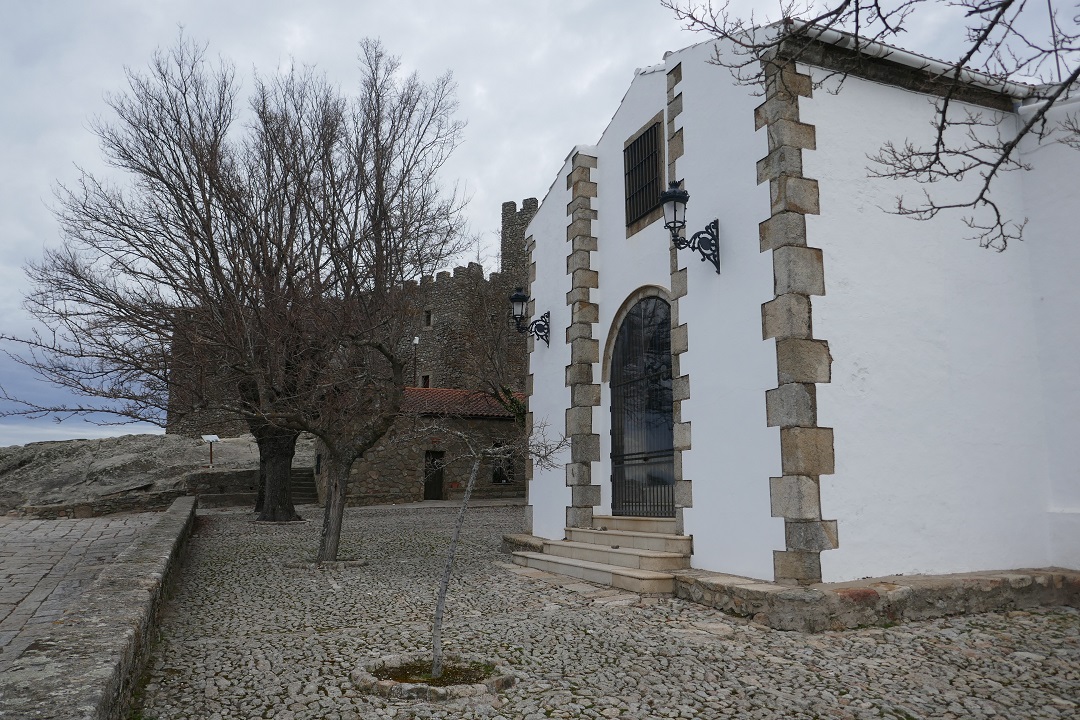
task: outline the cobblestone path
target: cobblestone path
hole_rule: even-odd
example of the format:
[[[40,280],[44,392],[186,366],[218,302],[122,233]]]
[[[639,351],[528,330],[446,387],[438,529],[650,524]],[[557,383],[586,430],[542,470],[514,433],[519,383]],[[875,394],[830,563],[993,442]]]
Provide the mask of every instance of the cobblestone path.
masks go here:
[[[4,672],[42,630],[46,629],[69,608],[77,610],[77,594],[95,580],[103,568],[131,543],[139,529],[156,522],[158,514],[147,513],[87,519],[41,520],[0,517],[0,673]]]
[[[682,600],[644,598],[509,565],[498,549],[502,533],[522,531],[522,508],[475,508],[471,513],[449,599],[444,648],[483,654],[512,666],[520,682],[500,696],[443,703],[381,699],[356,692],[349,674],[363,659],[427,649],[438,577],[454,516],[454,510],[349,509],[343,534],[342,558],[367,558],[369,565],[333,571],[289,568],[313,557],[320,523],[260,526],[248,514],[220,513],[201,516],[177,592],[168,605],[142,698],[142,717],[155,720],[253,718],[341,720],[361,718],[484,718],[513,720],[551,718],[1077,718],[1080,714],[1080,615],[1072,608],[971,616],[894,627],[809,635],[773,631]]]

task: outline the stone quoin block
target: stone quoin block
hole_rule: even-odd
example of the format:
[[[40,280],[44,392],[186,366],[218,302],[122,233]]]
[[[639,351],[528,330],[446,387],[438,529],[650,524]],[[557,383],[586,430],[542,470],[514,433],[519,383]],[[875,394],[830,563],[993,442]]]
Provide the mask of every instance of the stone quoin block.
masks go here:
[[[525,379],[525,384],[524,391],[526,395],[531,397],[533,395],[534,385],[534,374],[528,374]]]
[[[782,247],[773,251],[774,295],[779,296],[789,293],[808,295],[825,295],[825,286],[822,251],[818,248],[802,247]]]
[[[595,219],[595,215],[596,211],[591,209],[591,199],[587,197],[574,197],[567,205],[567,209],[566,214],[576,220],[586,216],[578,213],[594,213],[591,219]]]
[[[793,338],[776,340],[778,387],[791,383],[831,383],[831,356],[827,342],[822,340],[809,340]]]
[[[774,574],[777,584],[812,584],[821,581],[820,555],[816,552],[798,551],[774,551]]]
[[[582,407],[586,406],[593,407],[600,405],[601,386],[598,384],[578,384],[571,387],[571,403],[573,406]]]
[[[584,463],[598,461],[600,460],[600,438],[598,434],[571,435],[571,463]]]
[[[672,379],[672,398],[675,403],[690,398],[690,379],[688,375],[683,375]]]
[[[668,158],[669,162],[682,157],[684,153],[684,138],[682,128],[674,132],[668,140]]]
[[[674,118],[683,112],[683,96],[681,92],[668,102],[667,109],[667,118]]]
[[[776,179],[784,175],[796,177],[801,176],[803,171],[802,154],[800,150],[789,146],[781,146],[774,150],[757,162],[757,183],[760,184],[767,181]]]
[[[576,168],[580,167],[597,168],[597,157],[588,155],[581,153],[575,153],[572,159],[572,167]]]
[[[673,428],[673,449],[685,451],[691,449],[691,423],[687,422],[675,422]]]
[[[566,527],[581,528],[591,528],[593,520],[593,508],[590,506],[586,507],[566,507]]]
[[[773,216],[767,220],[759,223],[759,239],[761,252],[787,246],[805,246],[807,242],[806,225],[805,217],[802,213],[784,212]]]
[[[590,299],[590,289],[586,287],[575,287],[566,294],[566,304],[571,305],[577,302],[588,302]]]
[[[591,338],[593,330],[593,323],[573,322],[566,330],[565,335],[566,343],[571,343],[575,340],[582,338]]]
[[[599,341],[595,339],[580,338],[571,342],[571,357],[574,363],[595,363],[599,362]]]
[[[688,351],[688,329],[686,324],[672,326],[670,337],[671,349],[672,354],[680,354]],[[673,318],[674,323],[677,319]]]
[[[837,525],[835,520],[814,520],[800,521],[788,519],[785,523],[785,539],[787,549],[793,551],[801,551],[818,552],[838,548]]]
[[[572,286],[576,288],[598,288],[598,274],[596,270],[579,269],[572,272]]]
[[[794,475],[770,478],[770,494],[771,516],[799,520],[813,520],[820,519],[820,492],[818,480],[810,476]]]
[[[572,221],[587,220],[596,220],[598,216],[598,212],[590,207],[591,201],[587,198],[579,198],[568,205],[568,214]]]
[[[591,463],[569,463],[565,465],[565,481],[567,486],[571,487],[583,485],[591,485]]]
[[[575,236],[571,241],[571,247],[572,251],[577,251],[596,252],[598,247],[597,240],[598,239],[592,236],[583,235],[579,236]]]
[[[808,339],[812,338],[812,308],[810,298],[805,295],[788,293],[762,304],[762,340],[772,339],[795,338]]]
[[[588,237],[592,236],[592,219],[577,219],[572,221],[567,225],[566,234],[566,240],[571,241],[578,237]]]
[[[592,383],[594,376],[594,367],[592,363],[584,362],[580,362],[566,366],[565,375],[565,385],[568,387],[581,383]]]
[[[816,384],[788,383],[766,392],[767,427],[813,427],[817,425],[816,406]]]
[[[834,474],[835,466],[832,428],[808,428],[794,427],[781,429],[781,445],[782,467],[784,475],[799,475],[816,476]]]
[[[567,176],[566,185],[566,189],[571,189],[575,183],[585,181],[590,181],[591,177],[591,169],[589,166],[582,165],[578,166],[575,166]]]
[[[681,62],[667,72],[667,89],[669,92],[673,91],[676,85],[682,81],[682,73]]]
[[[768,145],[770,152],[785,146],[798,150],[804,149],[809,150],[816,150],[816,131],[815,126],[790,119],[779,119],[767,125]]]
[[[682,508],[692,507],[692,483],[684,480],[677,480],[674,485],[674,506]]]
[[[777,62],[766,62],[764,68],[766,97],[775,97],[792,102],[797,102],[796,97],[812,97],[813,89],[812,79],[809,75],[798,73],[790,62],[781,61]]]
[[[599,307],[596,303],[586,302],[578,302],[571,305],[571,316],[573,322],[597,323],[599,318]]]
[[[598,485],[576,485],[571,488],[573,506],[578,507],[586,507],[599,505],[601,501],[601,487]]]
[[[797,102],[792,102],[785,98],[773,96],[767,99],[754,109],[755,131],[771,123],[781,120],[799,121],[799,108]]]
[[[589,263],[592,259],[588,250],[574,250],[576,251],[566,256],[566,274],[571,275],[577,270],[589,270]]]
[[[527,412],[525,415],[525,436],[530,437],[534,430],[534,421],[532,412]],[[531,468],[531,461],[527,463]]]
[[[593,411],[592,407],[572,407],[565,410],[565,432],[568,436],[589,434],[593,434]]]
[[[583,180],[573,183],[572,193],[574,196],[590,198],[597,197],[597,183]]]
[[[671,295],[672,299],[676,300],[687,295],[687,275],[686,268],[684,268],[670,272]]]
[[[817,180],[799,177],[792,177],[782,175],[770,181],[771,213],[792,212],[813,215],[820,215],[819,189]]]

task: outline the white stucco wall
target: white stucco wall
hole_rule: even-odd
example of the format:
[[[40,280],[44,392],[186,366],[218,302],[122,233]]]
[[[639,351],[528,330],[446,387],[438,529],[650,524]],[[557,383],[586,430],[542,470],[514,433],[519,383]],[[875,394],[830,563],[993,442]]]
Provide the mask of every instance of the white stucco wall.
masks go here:
[[[677,174],[691,195],[687,216],[689,233],[700,230],[712,219],[719,218],[723,274],[719,275],[697,255],[683,250],[680,263],[688,268],[688,295],[679,301],[679,320],[689,326],[689,350],[681,356],[681,373],[690,375],[690,399],[683,403],[682,420],[691,423],[693,448],[683,453],[683,477],[693,482],[693,507],[684,510],[685,532],[695,537],[694,567],[771,578],[773,550],[783,549],[783,522],[770,516],[768,477],[779,474],[779,434],[765,425],[765,390],[776,385],[774,342],[761,340],[760,304],[772,298],[772,259],[758,250],[757,224],[769,214],[768,187],[755,185],[755,162],[767,154],[766,134],[754,132],[753,109],[759,101],[744,88],[733,85],[727,71],[706,63],[712,48],[707,43],[670,55],[661,66],[637,75],[595,149],[599,161],[592,173],[598,193],[592,204],[598,215],[592,226],[599,243],[591,265],[599,274],[599,289],[592,292],[600,310],[595,332],[604,356],[616,312],[633,292],[648,285],[670,290],[669,237],[660,220],[626,239],[623,143],[667,105],[667,72],[681,61],[684,111],[675,121],[684,131],[686,153],[678,161]],[[537,281],[532,288],[538,310],[552,306],[552,352],[531,356],[534,378],[533,413],[560,419],[568,401],[563,372],[570,355],[555,355],[555,345],[563,342],[570,315],[564,308],[569,279],[565,274],[565,207],[570,198],[563,190],[569,165],[563,168],[528,231],[536,238]],[[560,538],[570,497],[563,474],[538,473],[530,490],[535,535]],[[596,514],[610,513],[610,391],[604,381],[600,406],[593,411],[593,430],[600,435],[602,461],[593,465],[593,482],[602,486],[602,503]]]
[[[821,216],[808,218],[808,243],[823,249],[827,296],[813,299],[814,335],[828,341],[833,358],[832,383],[818,386],[819,425],[835,429],[836,474],[821,478],[822,517],[837,520],[840,547],[820,555],[826,582],[897,573],[934,573],[1046,565],[1050,559],[1045,513],[1048,501],[1039,360],[1031,273],[1032,243],[1015,243],[1003,254],[979,248],[957,212],[924,223],[885,213],[905,191],[917,203],[923,188],[909,183],[867,179],[868,158],[887,140],[929,142],[931,107],[925,96],[849,77],[838,96],[822,91],[800,102],[802,121],[816,125],[817,150],[804,152],[805,175],[820,180]],[[1022,173],[1000,177],[994,192],[1006,212],[1024,218]],[[929,188],[936,193],[963,193],[971,184],[942,183]]]
[[[1049,564],[1080,569],[1080,474],[1075,463],[1076,449],[1080,443],[1080,379],[1078,369],[1080,342],[1080,245],[1077,224],[1077,189],[1080,184],[1080,151],[1067,149],[1059,144],[1042,143],[1029,139],[1022,144],[1023,160],[1032,167],[1024,179],[1024,197],[1029,223],[1025,229],[1026,245],[1031,257],[1031,271],[1045,420],[1044,433],[1047,449],[1047,468],[1049,487],[1047,514],[1050,548]],[[1074,100],[1071,104],[1053,107],[1048,114],[1048,126],[1053,127],[1069,116],[1080,112],[1080,102]],[[1026,120],[1037,108],[1026,107],[1019,113]]]
[[[770,216],[768,184],[756,185],[756,162],[768,154],[766,130],[755,132],[753,109],[762,101],[745,87],[735,85],[728,70],[705,62],[712,52],[711,42],[668,57],[668,66],[682,62],[684,111],[675,122],[684,129],[685,153],[676,166],[692,198],[687,207],[687,236],[719,218],[722,267],[721,275],[688,250],[680,251],[680,264],[688,268],[688,293],[679,303],[680,322],[688,324],[689,350],[681,356],[682,372],[690,376],[690,399],[683,402],[683,420],[691,422],[692,448],[683,453],[684,478],[693,481],[693,507],[684,511],[685,531],[694,535],[694,567],[766,579],[773,578],[773,551],[784,549],[783,520],[770,516],[769,477],[780,475],[779,429],[766,427],[765,391],[777,385],[775,341],[762,341],[761,304],[774,298],[771,253],[760,253],[757,224]]]
[[[565,329],[570,325],[570,310],[564,298],[570,287],[570,279],[566,274],[566,206],[570,199],[565,180],[570,170],[571,152],[541,203],[526,232],[526,240],[531,237],[533,244],[531,257],[536,266],[536,278],[529,289],[535,308],[534,318],[546,311],[551,313],[550,346],[535,340],[529,358],[529,370],[533,377],[533,392],[529,399],[529,409],[533,416],[534,433],[543,425],[549,441],[561,439],[565,428],[565,410],[570,404],[570,392],[565,383],[565,368],[570,362],[570,347],[565,342]],[[562,464],[570,460],[568,447],[551,459],[557,466],[546,469],[534,466],[533,476],[528,489],[528,498],[532,511],[533,534],[550,539],[562,539],[565,522],[565,507],[571,504]],[[586,153],[590,148],[580,148]]]

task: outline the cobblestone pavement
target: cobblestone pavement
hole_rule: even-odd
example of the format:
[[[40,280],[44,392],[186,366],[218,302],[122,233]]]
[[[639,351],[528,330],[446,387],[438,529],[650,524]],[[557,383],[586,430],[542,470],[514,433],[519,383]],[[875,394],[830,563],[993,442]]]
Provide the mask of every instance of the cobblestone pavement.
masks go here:
[[[155,512],[87,519],[42,520],[0,517],[0,673],[4,672],[41,631],[50,627],[77,598],[78,593],[92,584],[103,568],[131,543],[139,529],[151,524],[159,517]]]
[[[338,570],[295,569],[313,556],[320,524],[314,507],[310,524],[256,525],[249,514],[219,513],[200,516],[175,596],[168,604],[142,696],[142,718],[274,718],[278,720],[381,718],[721,718],[1076,718],[1080,712],[1080,616],[1074,608],[980,615],[899,626],[811,635],[774,631],[681,600],[645,598],[513,566],[498,551],[502,534],[522,531],[522,508],[471,509],[448,602],[444,642],[446,649],[477,653],[512,666],[520,681],[501,695],[440,702],[383,699],[358,693],[350,672],[366,659],[427,649],[436,585],[454,518],[454,510],[349,509],[343,534],[342,559],[367,558],[369,565]]]

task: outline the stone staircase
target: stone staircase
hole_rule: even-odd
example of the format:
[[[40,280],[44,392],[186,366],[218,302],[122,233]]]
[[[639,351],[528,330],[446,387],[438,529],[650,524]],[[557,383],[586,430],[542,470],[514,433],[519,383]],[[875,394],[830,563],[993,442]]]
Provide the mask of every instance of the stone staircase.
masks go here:
[[[511,553],[514,563],[552,573],[565,575],[633,592],[647,594],[669,594],[674,592],[674,571],[689,568],[692,551],[692,537],[675,534],[675,520],[658,518],[594,516],[592,528],[565,528],[565,540],[557,541],[542,540],[542,552],[520,551]]]
[[[313,468],[307,467],[292,467],[291,472],[291,494],[294,505],[315,505],[319,504],[318,494],[314,478]]]

